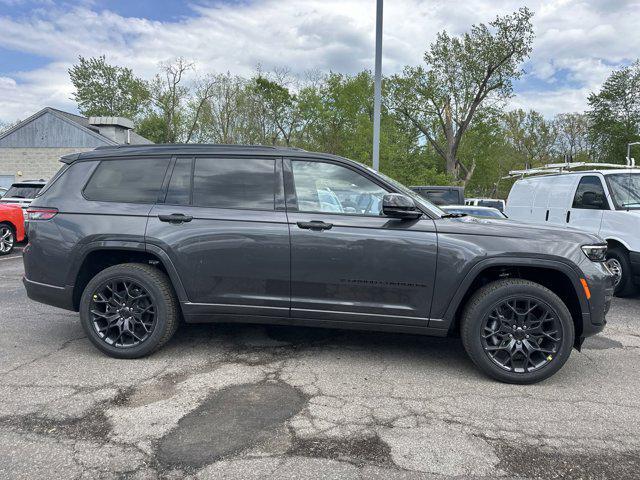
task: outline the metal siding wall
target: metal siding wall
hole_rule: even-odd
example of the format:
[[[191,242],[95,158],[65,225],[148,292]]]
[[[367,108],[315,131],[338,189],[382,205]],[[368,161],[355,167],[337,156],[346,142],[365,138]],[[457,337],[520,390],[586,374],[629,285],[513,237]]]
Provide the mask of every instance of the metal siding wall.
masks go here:
[[[0,140],[0,147],[19,148],[67,148],[71,147],[88,148],[92,148],[109,144],[89,134],[78,127],[59,118],[47,111],[46,113],[27,124]]]

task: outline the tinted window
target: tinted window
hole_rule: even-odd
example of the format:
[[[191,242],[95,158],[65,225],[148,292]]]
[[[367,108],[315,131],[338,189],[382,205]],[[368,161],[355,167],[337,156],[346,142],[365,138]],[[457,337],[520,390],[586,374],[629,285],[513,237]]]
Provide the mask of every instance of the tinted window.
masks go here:
[[[42,186],[19,185],[15,185],[10,187],[4,197],[11,198],[17,198],[34,199],[39,192],[42,188]]]
[[[429,190],[423,189],[418,191],[420,195],[429,200],[436,205],[441,205],[458,204],[460,200],[457,190]]]
[[[175,205],[189,205],[190,201],[191,188],[192,158],[181,158],[176,161],[170,181],[165,202],[166,204]]]
[[[501,211],[503,210],[503,206],[502,202],[493,200],[481,200],[478,202],[478,206],[483,206],[495,208]]]
[[[382,198],[387,191],[360,174],[350,169],[334,164],[319,162],[292,161],[292,165],[299,212],[325,212],[370,215],[381,215]]]
[[[155,203],[157,199],[169,162],[169,158],[154,158],[142,159],[128,158],[130,159],[108,160],[102,161],[92,176],[84,190],[85,197],[91,200],[102,201],[111,201],[127,203]]]
[[[586,209],[606,209],[606,200],[604,191],[601,180],[595,176],[585,176],[580,180],[574,197],[573,208]]]
[[[222,208],[230,208],[264,210],[274,210],[275,174],[275,161],[271,159],[248,159],[196,158],[193,184],[193,204],[197,206],[204,206]]]

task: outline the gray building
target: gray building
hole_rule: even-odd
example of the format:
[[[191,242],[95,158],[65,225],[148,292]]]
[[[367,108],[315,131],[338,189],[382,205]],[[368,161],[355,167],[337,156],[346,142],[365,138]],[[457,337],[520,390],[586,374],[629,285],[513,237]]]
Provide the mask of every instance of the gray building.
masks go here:
[[[132,120],[120,117],[92,117],[88,118],[47,107],[0,134],[0,186],[7,186],[16,181],[31,179],[48,179],[60,168],[59,157],[74,152],[91,150],[99,146],[123,144],[148,144],[152,142],[134,132]]]

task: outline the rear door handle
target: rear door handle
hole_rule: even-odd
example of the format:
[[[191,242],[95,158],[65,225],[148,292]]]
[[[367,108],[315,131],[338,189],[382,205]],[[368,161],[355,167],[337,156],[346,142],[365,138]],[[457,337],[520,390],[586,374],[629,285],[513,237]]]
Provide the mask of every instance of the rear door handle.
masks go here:
[[[332,228],[334,224],[315,220],[316,221],[304,222],[298,221],[297,226],[302,229],[308,229],[318,231],[324,230],[328,230]]]
[[[158,215],[159,220],[163,222],[173,223],[177,224],[186,222],[190,222],[193,218],[192,216],[179,213],[175,213],[171,214],[162,214]]]

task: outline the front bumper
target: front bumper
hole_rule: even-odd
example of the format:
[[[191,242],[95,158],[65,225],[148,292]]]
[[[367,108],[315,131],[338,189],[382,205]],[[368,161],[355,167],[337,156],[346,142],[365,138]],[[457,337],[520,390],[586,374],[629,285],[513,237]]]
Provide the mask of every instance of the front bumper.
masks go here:
[[[73,287],[61,287],[32,281],[23,276],[23,283],[26,289],[27,295],[30,299],[35,301],[63,309],[75,311],[73,303]]]
[[[596,334],[602,331],[606,324],[606,314],[608,313],[613,295],[614,287],[613,276],[604,263],[600,263],[585,261],[581,266],[585,278],[591,294],[591,296],[588,301],[589,308],[588,312],[583,310],[582,317],[582,331],[577,332],[576,341],[576,347],[580,347],[585,338]]]

